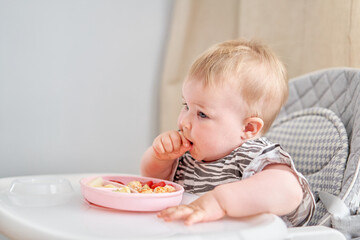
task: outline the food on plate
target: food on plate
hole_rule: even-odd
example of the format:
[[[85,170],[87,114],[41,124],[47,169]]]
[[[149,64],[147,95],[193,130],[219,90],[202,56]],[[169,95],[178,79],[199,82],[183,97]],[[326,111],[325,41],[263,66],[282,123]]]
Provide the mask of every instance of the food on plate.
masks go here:
[[[176,191],[175,187],[162,181],[155,183],[153,181],[141,182],[136,180],[132,181],[131,181],[127,184],[126,185],[120,181],[114,180],[105,180],[101,177],[97,177],[88,183],[88,186],[92,187],[103,188],[114,188],[113,192],[133,193],[132,192],[147,194],[152,193],[169,193],[174,192]]]
[[[96,178],[88,183],[89,186],[92,187],[103,187],[104,180],[100,177]]]
[[[142,185],[140,181],[132,181],[128,183],[127,186],[131,188],[136,190],[136,191],[140,192],[142,188]]]
[[[149,188],[146,188],[142,189],[140,193],[146,194],[150,193],[154,193],[153,189]]]
[[[131,191],[129,187],[125,186],[124,187],[116,189],[117,190],[113,190],[113,192],[120,192],[127,193],[131,193]]]

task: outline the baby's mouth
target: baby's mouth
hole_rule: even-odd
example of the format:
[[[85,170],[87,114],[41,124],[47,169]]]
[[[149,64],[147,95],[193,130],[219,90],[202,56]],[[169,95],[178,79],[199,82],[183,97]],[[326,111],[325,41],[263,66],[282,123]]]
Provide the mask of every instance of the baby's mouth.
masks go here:
[[[182,132],[185,138],[190,144],[192,147],[193,143],[189,138],[187,138],[182,130],[178,130]]]
[[[193,150],[194,144],[192,141],[189,141],[190,145],[190,147],[189,151]]]
[[[179,132],[183,132],[182,133],[185,138],[189,143],[191,147],[192,148],[194,144],[190,139],[186,137],[183,131],[184,130],[178,130]]]
[[[188,146],[192,147],[189,149],[192,149],[194,144],[192,141],[188,140],[190,145]]]

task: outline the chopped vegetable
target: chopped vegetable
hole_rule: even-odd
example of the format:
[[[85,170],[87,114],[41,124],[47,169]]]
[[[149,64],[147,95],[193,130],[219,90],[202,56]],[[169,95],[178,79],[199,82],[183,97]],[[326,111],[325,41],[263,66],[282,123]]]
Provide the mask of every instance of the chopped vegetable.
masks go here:
[[[151,188],[154,189],[157,187],[165,187],[165,185],[166,185],[164,181],[162,181],[158,183],[152,185]]]

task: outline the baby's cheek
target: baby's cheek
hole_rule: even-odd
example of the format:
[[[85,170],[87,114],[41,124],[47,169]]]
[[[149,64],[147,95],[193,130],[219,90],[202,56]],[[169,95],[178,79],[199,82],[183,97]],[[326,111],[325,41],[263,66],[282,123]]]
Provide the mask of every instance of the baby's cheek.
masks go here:
[[[206,139],[205,139],[201,145],[201,151],[207,154],[213,154],[219,152],[222,148],[222,143],[217,141],[215,137],[210,137]]]

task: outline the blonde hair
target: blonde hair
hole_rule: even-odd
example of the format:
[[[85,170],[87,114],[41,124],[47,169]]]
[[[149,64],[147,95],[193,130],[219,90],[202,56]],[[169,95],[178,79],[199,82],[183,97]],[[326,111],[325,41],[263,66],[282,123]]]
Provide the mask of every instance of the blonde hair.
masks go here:
[[[279,112],[282,106],[286,102],[288,95],[288,85],[287,72],[283,64],[269,47],[257,41],[237,40],[231,40],[215,45],[206,51],[193,63],[187,76],[187,80],[192,79],[203,81],[204,86],[218,86],[222,84],[233,84],[239,91],[243,100],[247,103],[249,111],[249,117],[260,117],[264,122],[264,126],[261,132],[263,135],[268,130]]]

